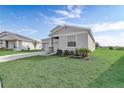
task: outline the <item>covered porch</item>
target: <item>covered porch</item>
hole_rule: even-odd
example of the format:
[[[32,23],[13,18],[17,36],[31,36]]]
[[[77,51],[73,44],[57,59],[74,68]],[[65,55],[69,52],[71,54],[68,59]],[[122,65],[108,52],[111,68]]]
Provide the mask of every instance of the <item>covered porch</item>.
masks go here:
[[[17,50],[15,51],[21,50],[22,46],[22,41],[16,40],[9,40],[5,39],[7,40],[0,40],[0,48],[8,49]]]
[[[57,51],[57,50],[59,47],[59,37],[50,37],[49,50],[50,53],[52,53],[56,51]]]

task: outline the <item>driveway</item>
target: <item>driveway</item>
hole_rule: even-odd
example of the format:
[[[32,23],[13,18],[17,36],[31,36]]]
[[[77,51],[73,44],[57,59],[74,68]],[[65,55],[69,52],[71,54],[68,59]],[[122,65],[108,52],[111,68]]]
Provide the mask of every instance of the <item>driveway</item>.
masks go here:
[[[12,61],[13,60],[24,58],[34,56],[41,55],[46,56],[51,55],[53,54],[49,54],[46,52],[40,51],[38,52],[33,52],[27,53],[15,54],[3,56],[0,56],[0,62]]]

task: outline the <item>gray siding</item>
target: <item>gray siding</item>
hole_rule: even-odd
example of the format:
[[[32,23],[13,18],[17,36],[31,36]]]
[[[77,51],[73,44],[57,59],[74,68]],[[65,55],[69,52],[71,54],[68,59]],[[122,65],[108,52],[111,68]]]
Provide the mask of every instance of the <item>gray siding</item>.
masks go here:
[[[82,29],[71,27],[64,27],[64,28],[59,30],[52,35],[51,36],[51,37],[63,35],[68,34],[73,34],[71,33],[75,34],[79,32],[79,33],[82,32],[80,33],[85,32],[83,33],[88,32]]]
[[[95,49],[95,43],[92,39],[90,35],[88,33],[88,49],[91,49],[89,50],[94,51]]]
[[[87,48],[91,50],[95,50],[95,44],[88,32],[89,30],[87,32],[87,29],[83,29],[76,27],[64,26],[66,27],[61,28],[57,31],[52,31],[50,35],[49,34],[50,38],[55,37],[59,37],[58,41],[56,43],[56,40],[53,40],[53,45],[55,52],[57,49],[66,50],[75,50],[77,48]],[[75,47],[70,46],[69,48],[68,43],[68,42],[72,42],[75,41],[76,43],[76,47],[74,46]],[[43,45],[45,43],[49,43],[49,39],[48,40],[44,40],[42,41]]]
[[[78,34],[77,37],[77,48],[88,48],[88,33],[80,33],[82,34]]]
[[[60,36],[59,39],[59,49],[65,50],[67,45],[66,42],[66,36]]]

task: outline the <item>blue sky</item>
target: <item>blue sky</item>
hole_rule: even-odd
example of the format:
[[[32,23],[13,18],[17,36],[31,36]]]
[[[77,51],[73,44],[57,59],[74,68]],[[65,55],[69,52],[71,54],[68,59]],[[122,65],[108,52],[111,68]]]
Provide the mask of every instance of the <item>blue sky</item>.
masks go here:
[[[92,5],[88,6],[70,6],[72,5],[67,6],[63,6],[55,5],[56,6],[51,5],[45,6],[46,5],[36,6],[23,6],[2,6],[1,4],[0,9],[0,32],[5,31],[9,31],[26,36],[36,39],[38,39],[47,38],[50,31],[53,28],[57,25],[60,24],[64,24],[75,25],[80,26],[87,27],[91,28],[95,39],[98,42],[102,45],[106,46],[110,45],[117,46],[124,46],[124,6],[106,6],[108,5],[100,6],[101,5],[96,6]]]

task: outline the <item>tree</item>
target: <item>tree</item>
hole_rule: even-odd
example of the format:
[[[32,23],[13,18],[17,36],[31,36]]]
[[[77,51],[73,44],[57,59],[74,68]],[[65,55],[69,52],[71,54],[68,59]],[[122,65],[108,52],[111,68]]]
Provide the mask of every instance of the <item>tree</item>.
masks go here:
[[[100,45],[97,41],[95,44],[95,47],[100,47]]]

